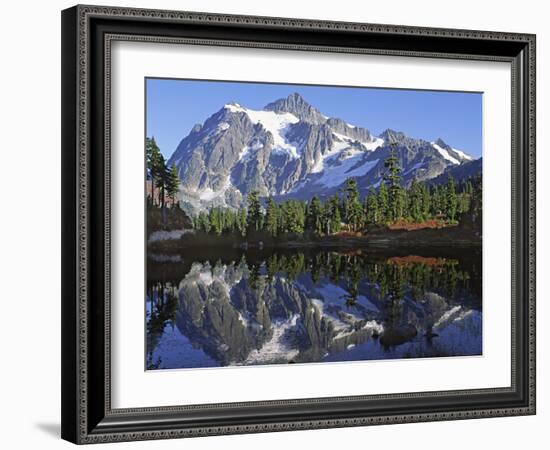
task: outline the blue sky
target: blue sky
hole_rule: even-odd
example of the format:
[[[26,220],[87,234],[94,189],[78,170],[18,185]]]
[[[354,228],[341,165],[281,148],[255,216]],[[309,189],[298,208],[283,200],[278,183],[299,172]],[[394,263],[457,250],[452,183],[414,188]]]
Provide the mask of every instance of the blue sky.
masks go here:
[[[168,158],[195,124],[203,122],[227,103],[236,102],[249,109],[262,109],[266,104],[295,92],[327,116],[340,118],[353,125],[364,127],[377,135],[388,128],[404,132],[411,137],[433,141],[440,137],[450,146],[465,151],[476,159],[482,155],[482,94],[457,92],[317,86],[185,80],[149,79],[145,80],[147,101],[146,136],[154,136],[163,154]]]

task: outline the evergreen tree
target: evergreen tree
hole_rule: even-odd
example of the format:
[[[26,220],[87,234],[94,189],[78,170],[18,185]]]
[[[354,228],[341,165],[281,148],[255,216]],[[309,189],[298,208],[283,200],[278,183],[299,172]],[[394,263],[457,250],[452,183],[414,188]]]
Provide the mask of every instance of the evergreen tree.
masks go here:
[[[289,200],[284,202],[282,208],[282,223],[284,232],[299,234],[303,233],[304,229],[305,221],[305,209],[301,203],[297,201],[293,200]]]
[[[328,235],[339,232],[341,227],[340,202],[339,198],[337,194],[336,194],[328,199],[323,206],[323,228],[324,232]]]
[[[253,231],[257,231],[261,230],[262,226],[262,218],[261,205],[259,199],[259,193],[256,191],[252,191],[248,196],[248,207],[247,224],[248,230]]]
[[[272,198],[270,197],[267,202],[266,214],[265,225],[266,229],[271,236],[276,236],[278,231],[279,215],[279,210],[278,205],[274,202]]]
[[[168,176],[167,185],[167,192],[172,201],[172,204],[175,205],[176,201],[176,197],[179,190],[180,181],[177,170],[177,169],[174,163],[171,168]]]
[[[308,206],[306,214],[306,227],[310,230],[317,234],[321,234],[323,226],[322,209],[321,203],[318,197],[314,196]]]
[[[404,203],[404,197],[400,183],[401,175],[400,177],[401,170],[399,165],[399,161],[396,155],[396,144],[392,142],[389,157],[384,160],[384,165],[387,170],[384,180],[388,185],[388,204],[389,220],[396,220],[402,215]]]
[[[236,219],[236,226],[238,231],[241,235],[241,236],[245,237],[247,230],[247,218],[248,216],[246,208],[241,208],[238,213]]]
[[[155,202],[155,194],[156,178],[161,161],[160,159],[162,155],[158,146],[155,141],[154,137],[150,138],[146,138],[146,143],[145,147],[146,153],[146,158],[147,174],[151,181],[151,198],[153,205]]]
[[[200,230],[206,232],[204,233],[209,233],[210,229],[210,221],[207,213],[203,211],[201,211],[198,216],[197,221],[197,228]]]
[[[413,178],[409,190],[409,204],[408,210],[409,214],[413,219],[414,221],[419,222],[423,221],[425,219],[424,215],[422,186],[417,182],[416,178]]]
[[[370,224],[375,224],[379,223],[379,208],[378,199],[374,187],[371,186],[367,197],[365,201],[366,217],[366,222]]]
[[[345,198],[346,212],[347,213],[346,222],[349,224],[353,231],[355,231],[363,225],[364,221],[364,212],[359,197],[357,182],[353,179],[347,179],[345,189],[346,194]]]
[[[210,226],[213,232],[220,236],[223,230],[223,226],[221,218],[221,212],[219,208],[215,208],[213,206],[210,210],[209,215],[209,220]]]
[[[454,221],[456,216],[457,208],[457,202],[456,187],[454,179],[451,175],[449,175],[447,184],[446,195],[446,215],[449,220]]]
[[[422,214],[425,219],[429,217],[431,206],[431,199],[429,187],[425,185],[427,184],[422,184]]]
[[[341,229],[342,222],[341,220],[340,209],[338,204],[336,204],[330,209],[332,210],[332,214],[331,216],[332,218],[330,222],[330,231],[333,233],[338,233]]]
[[[445,186],[436,185],[433,189],[432,196],[432,205],[433,215],[437,217],[438,216],[446,212],[446,190]]]
[[[473,225],[480,230],[482,226],[482,180],[480,176],[472,180],[472,191],[469,212]]]
[[[378,199],[378,204],[379,222],[383,222],[389,220],[389,197],[387,188],[384,182],[381,182],[378,192],[377,201]]]
[[[153,185],[160,189],[160,204],[162,208],[164,208],[165,202],[166,186],[168,178],[168,173],[165,162],[164,156],[161,153],[156,159],[155,165],[153,166],[151,171],[152,175]]]

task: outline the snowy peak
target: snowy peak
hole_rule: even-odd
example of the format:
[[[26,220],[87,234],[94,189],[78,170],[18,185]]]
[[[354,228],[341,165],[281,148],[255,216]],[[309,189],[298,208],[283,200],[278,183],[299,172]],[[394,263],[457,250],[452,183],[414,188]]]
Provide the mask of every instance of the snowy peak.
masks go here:
[[[314,194],[324,199],[338,191],[349,177],[356,179],[362,196],[371,186],[378,187],[386,171],[384,160],[390,155],[391,146],[395,148],[402,174],[402,182],[407,184],[414,178],[420,181],[426,181],[439,176],[451,167],[457,167],[474,159],[467,154],[448,145],[441,139],[432,142],[407,136],[404,132],[387,129],[378,137],[365,128],[354,126],[339,118],[328,118],[296,92],[285,98],[276,100],[259,111],[234,102],[225,104],[202,124],[197,124],[181,142],[168,161],[169,165],[175,164],[181,181],[180,199],[188,210],[209,208],[215,206],[241,207],[250,192],[257,191],[263,197],[267,196],[308,199]]]
[[[266,105],[264,108],[265,111],[272,111],[282,113],[291,113],[303,121],[318,124],[325,122],[326,118],[323,114],[311,105],[298,93],[294,93],[285,98],[279,99]]]

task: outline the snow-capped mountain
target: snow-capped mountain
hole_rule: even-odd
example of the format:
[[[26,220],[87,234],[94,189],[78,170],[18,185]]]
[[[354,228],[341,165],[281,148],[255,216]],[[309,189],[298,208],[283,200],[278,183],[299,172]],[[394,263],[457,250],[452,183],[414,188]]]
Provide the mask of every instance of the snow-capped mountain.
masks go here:
[[[440,175],[449,167],[458,166],[473,159],[464,152],[451,147],[440,139],[434,142],[411,138],[402,133],[388,129],[376,137],[367,129],[353,126],[338,118],[329,118],[307,102],[299,94],[295,93],[270,103],[262,110],[253,110],[235,103],[226,104],[202,124],[197,124],[180,143],[168,161],[169,165],[175,164],[181,180],[180,198],[187,207],[198,208],[216,205],[239,206],[248,193],[255,190],[262,196],[308,198],[315,194],[323,198],[337,191],[348,178],[355,178],[363,195],[372,186],[378,185],[385,171],[384,160],[390,153],[390,144],[396,144],[397,155],[401,163],[403,182],[407,183],[415,177],[419,180],[429,180]]]

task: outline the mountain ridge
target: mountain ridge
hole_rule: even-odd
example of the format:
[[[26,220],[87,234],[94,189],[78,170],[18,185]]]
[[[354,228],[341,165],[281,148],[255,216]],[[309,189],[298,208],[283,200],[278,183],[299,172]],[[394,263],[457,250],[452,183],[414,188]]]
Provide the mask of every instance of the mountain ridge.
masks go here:
[[[179,198],[189,209],[202,209],[212,206],[240,207],[249,192],[256,191],[263,197],[307,198],[315,195],[324,198],[338,191],[349,177],[357,180],[361,194],[365,195],[370,187],[379,185],[385,172],[384,162],[393,144],[402,169],[403,183],[408,184],[414,178],[420,181],[427,181],[443,174],[449,168],[475,160],[466,153],[449,146],[440,138],[433,142],[408,136],[404,133],[388,128],[377,137],[366,128],[352,126],[343,119],[329,117],[310,104],[297,92],[288,96],[269,103],[261,110],[254,110],[235,103],[228,103],[200,124],[195,125],[181,141],[168,161],[169,165],[175,164],[181,181]]]

